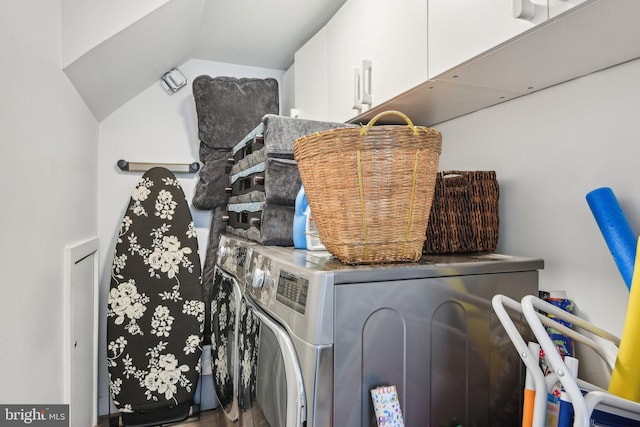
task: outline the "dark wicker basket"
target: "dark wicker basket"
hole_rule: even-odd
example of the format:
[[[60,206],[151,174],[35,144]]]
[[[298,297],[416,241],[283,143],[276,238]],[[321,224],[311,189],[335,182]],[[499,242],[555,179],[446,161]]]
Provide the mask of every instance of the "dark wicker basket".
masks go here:
[[[499,219],[498,210],[499,188],[495,171],[442,171],[437,174],[433,201],[431,209],[423,252],[425,254],[458,253],[465,253],[495,251],[498,239]]]

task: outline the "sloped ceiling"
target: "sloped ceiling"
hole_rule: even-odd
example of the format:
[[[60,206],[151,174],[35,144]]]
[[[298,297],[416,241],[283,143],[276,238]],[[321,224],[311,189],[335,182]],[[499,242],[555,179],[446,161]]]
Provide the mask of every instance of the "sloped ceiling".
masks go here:
[[[292,65],[295,51],[323,26],[343,4],[343,0],[170,0],[147,15],[97,45],[66,66],[64,70],[98,121],[102,120],[139,93],[158,81],[164,72],[191,59],[199,59],[282,70],[286,70]]]

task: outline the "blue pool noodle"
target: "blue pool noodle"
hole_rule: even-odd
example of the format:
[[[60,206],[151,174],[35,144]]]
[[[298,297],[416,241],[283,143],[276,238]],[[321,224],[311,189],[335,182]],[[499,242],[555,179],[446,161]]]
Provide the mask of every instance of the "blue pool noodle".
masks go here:
[[[628,289],[630,290],[633,275],[637,246],[637,238],[630,226],[611,188],[606,187],[602,187],[589,192],[586,197],[588,203],[591,209],[596,221]]]

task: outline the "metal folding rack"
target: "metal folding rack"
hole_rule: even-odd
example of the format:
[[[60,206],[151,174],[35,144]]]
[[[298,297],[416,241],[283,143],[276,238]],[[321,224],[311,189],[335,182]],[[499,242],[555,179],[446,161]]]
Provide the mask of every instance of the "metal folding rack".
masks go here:
[[[499,293],[492,298],[492,305],[497,316],[512,342],[532,379],[535,390],[534,409],[532,427],[542,427],[546,426],[547,394],[556,383],[560,382],[574,408],[574,427],[591,427],[593,410],[600,404],[619,410],[633,419],[640,419],[640,403],[628,400],[612,394],[606,390],[582,379],[573,376],[551,339],[545,326],[553,328],[573,340],[590,348],[602,359],[610,374],[614,371],[615,357],[603,344],[609,342],[615,353],[620,345],[620,338],[590,323],[583,319],[532,295],[525,296],[520,303]],[[532,352],[508,313],[507,309],[523,315],[544,353],[545,360],[553,372],[545,376],[539,364],[539,356]],[[573,325],[572,329],[541,313],[547,313]]]

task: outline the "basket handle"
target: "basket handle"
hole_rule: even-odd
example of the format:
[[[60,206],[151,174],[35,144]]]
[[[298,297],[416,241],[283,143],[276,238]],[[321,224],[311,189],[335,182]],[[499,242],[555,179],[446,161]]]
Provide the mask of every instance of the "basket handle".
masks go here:
[[[465,187],[469,184],[470,178],[469,174],[464,171],[454,170],[449,170],[445,171],[438,172],[442,180],[442,184],[446,187]],[[451,178],[459,178],[457,185],[452,184]]]
[[[364,136],[368,134],[369,129],[382,117],[388,115],[395,115],[400,117],[407,122],[408,128],[412,131],[415,136],[419,135],[418,129],[409,118],[408,116],[401,112],[393,110],[382,112],[373,117],[360,131],[360,136]]]

